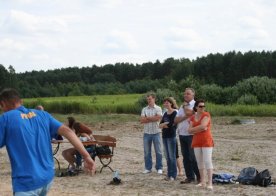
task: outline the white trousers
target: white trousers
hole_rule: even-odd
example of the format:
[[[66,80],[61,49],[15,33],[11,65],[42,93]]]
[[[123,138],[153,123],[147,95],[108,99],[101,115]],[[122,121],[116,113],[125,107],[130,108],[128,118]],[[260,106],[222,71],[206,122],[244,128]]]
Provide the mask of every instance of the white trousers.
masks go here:
[[[212,155],[213,147],[196,147],[195,149],[194,147],[195,158],[196,156],[197,164],[199,169],[213,169],[212,159]]]

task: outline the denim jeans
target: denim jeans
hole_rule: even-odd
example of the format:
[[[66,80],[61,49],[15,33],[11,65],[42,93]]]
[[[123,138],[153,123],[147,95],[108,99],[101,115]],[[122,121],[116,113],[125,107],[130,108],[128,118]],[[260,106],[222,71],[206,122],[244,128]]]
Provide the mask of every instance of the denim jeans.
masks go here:
[[[90,145],[92,146],[86,147],[87,152],[90,154],[90,155],[93,160],[95,160],[96,154],[96,146],[94,145]],[[82,165],[82,156],[77,150],[76,157],[76,166],[79,167]]]
[[[174,137],[172,138],[163,138],[163,143],[164,151],[167,163],[167,177],[173,177],[175,179],[177,175],[176,157],[176,138]]]
[[[155,166],[156,170],[162,169],[163,168],[162,163],[162,157],[161,140],[161,135],[160,133],[154,134],[148,134],[144,133],[143,141],[144,147],[144,153],[145,169],[150,170],[152,169],[152,158],[151,151],[152,143],[153,143],[155,151],[156,157],[156,164]]]
[[[34,190],[22,192],[14,192],[14,194],[12,195],[17,196],[46,196],[52,184],[52,180],[51,182],[44,186],[40,188]]]
[[[197,164],[193,148],[191,147],[193,135],[187,136],[179,135],[181,150],[183,157],[183,163],[187,179],[191,180],[195,180],[195,175],[198,180],[200,179],[200,177],[199,170]]]

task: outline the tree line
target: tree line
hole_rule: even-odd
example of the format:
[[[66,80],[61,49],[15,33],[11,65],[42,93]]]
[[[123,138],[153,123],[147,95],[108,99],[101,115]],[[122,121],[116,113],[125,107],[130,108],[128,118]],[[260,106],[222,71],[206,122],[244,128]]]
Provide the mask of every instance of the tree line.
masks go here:
[[[7,87],[17,88],[25,98],[32,97],[47,97],[85,95],[108,94],[144,93],[150,90],[156,91],[159,89],[168,89],[176,93],[182,92],[184,87],[189,86],[195,87],[199,93],[198,95],[208,99],[212,98],[212,102],[219,103],[234,103],[238,101],[250,100],[257,103],[275,103],[274,97],[266,98],[265,101],[251,89],[254,85],[260,86],[259,83],[261,81],[268,85],[274,85],[276,74],[276,51],[263,51],[261,52],[251,51],[244,53],[233,51],[222,54],[218,53],[196,58],[193,60],[186,58],[175,59],[170,57],[162,62],[158,60],[154,62],[148,62],[140,64],[123,63],[109,64],[102,66],[93,65],[89,67],[73,67],[43,71],[34,71],[22,73],[16,73],[11,64],[7,69],[0,63],[0,89]],[[271,90],[275,98],[276,92],[274,87],[263,87],[264,89],[260,89],[262,93]],[[271,95],[271,92],[267,94]],[[176,96],[181,97],[181,95]]]

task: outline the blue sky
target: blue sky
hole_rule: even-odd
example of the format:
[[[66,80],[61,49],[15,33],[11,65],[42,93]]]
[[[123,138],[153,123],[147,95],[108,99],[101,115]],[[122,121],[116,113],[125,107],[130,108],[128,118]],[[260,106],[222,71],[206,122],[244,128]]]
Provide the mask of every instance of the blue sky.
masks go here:
[[[99,66],[109,63],[124,62],[136,63],[161,61],[169,57],[194,59],[212,53],[223,53],[234,50],[245,52],[251,50],[257,51],[268,50],[275,50],[276,42],[275,38],[276,32],[276,1],[264,0],[234,0],[230,1],[222,0],[0,0],[0,63],[6,67],[12,65],[17,72],[62,68],[72,66],[90,66],[95,64]]]

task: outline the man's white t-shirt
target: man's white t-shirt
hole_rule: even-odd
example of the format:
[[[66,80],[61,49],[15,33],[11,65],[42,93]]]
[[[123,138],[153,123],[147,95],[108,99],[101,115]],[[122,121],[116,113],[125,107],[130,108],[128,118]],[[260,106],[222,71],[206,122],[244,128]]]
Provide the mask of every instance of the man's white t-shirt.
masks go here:
[[[187,119],[183,121],[179,123],[178,122],[177,131],[179,135],[181,135],[188,136],[193,134],[188,133],[189,124],[188,119]],[[176,116],[177,117],[183,117],[185,116],[185,112],[184,111],[183,106],[181,106]],[[195,102],[195,100],[193,100],[188,103],[188,105],[189,109],[193,109]]]

